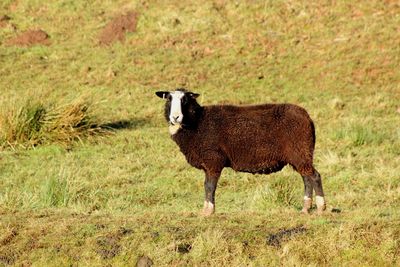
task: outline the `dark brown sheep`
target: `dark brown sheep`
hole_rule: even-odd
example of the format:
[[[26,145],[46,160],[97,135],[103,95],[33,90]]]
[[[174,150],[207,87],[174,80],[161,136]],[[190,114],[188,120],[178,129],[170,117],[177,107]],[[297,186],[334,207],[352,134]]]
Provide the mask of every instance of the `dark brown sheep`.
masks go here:
[[[196,100],[198,94],[189,92],[184,89],[178,89],[174,91],[164,91],[156,92],[157,96],[167,99],[165,107],[165,116],[170,125],[169,128],[172,139],[177,143],[189,164],[205,171],[205,199],[203,215],[211,215],[215,210],[215,192],[218,180],[224,167],[230,167],[236,171],[267,174],[279,171],[287,164],[291,165],[303,178],[305,195],[302,213],[308,213],[312,205],[313,188],[316,193],[317,212],[321,213],[326,208],[320,174],[313,166],[313,155],[315,143],[315,131],[313,122],[306,111],[301,107],[291,104],[268,104],[249,106],[215,105],[201,107]]]

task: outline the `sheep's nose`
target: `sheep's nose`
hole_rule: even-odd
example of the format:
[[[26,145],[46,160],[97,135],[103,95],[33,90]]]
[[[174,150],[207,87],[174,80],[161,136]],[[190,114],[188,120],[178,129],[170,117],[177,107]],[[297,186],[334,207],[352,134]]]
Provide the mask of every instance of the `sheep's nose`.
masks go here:
[[[178,122],[179,124],[182,118],[180,115],[176,115],[178,116],[171,116],[171,122],[176,123]]]

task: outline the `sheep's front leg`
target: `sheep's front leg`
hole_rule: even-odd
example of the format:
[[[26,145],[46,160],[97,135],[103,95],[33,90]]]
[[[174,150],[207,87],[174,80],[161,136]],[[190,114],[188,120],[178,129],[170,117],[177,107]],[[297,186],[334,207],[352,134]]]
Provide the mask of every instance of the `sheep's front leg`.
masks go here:
[[[220,177],[220,172],[206,172],[205,180],[204,183],[205,193],[205,197],[204,206],[202,214],[205,216],[209,216],[213,214],[215,211],[215,193],[219,177]]]

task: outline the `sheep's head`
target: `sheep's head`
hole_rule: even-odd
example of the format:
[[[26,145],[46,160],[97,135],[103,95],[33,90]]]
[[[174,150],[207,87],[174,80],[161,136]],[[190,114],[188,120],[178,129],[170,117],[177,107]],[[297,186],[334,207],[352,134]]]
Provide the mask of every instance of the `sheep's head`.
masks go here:
[[[195,120],[197,116],[198,111],[200,107],[196,100],[199,94],[188,91],[182,88],[180,88],[173,91],[159,91],[155,94],[159,97],[167,100],[165,106],[165,116],[167,121],[172,125],[184,126],[189,126],[193,125],[193,120]]]

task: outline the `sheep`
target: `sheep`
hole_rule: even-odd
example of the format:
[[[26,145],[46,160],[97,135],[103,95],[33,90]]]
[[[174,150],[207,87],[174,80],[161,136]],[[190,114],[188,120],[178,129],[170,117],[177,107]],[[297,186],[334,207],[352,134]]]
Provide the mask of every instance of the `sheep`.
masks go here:
[[[303,213],[308,214],[312,205],[313,189],[315,190],[318,215],[322,213],[326,208],[322,183],[320,175],[313,165],[313,155],[315,144],[315,131],[314,124],[305,109],[293,104],[266,104],[245,106],[221,105],[200,106],[196,100],[199,94],[188,91],[182,87],[172,91],[156,91],[157,96],[167,100],[165,106],[165,118],[169,124],[169,130],[171,137],[177,144],[189,164],[205,172],[204,188],[205,192],[205,199],[202,214],[207,217],[215,212],[215,191],[223,168],[229,167],[238,172],[246,172],[254,174],[268,174],[280,171],[287,163],[302,176],[304,185]]]

